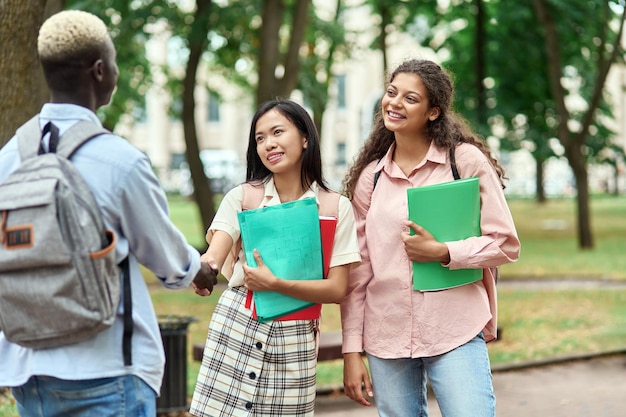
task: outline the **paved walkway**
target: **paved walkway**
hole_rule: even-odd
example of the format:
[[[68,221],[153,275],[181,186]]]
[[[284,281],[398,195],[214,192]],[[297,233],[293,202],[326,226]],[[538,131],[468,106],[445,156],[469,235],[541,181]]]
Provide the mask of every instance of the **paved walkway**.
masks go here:
[[[544,417],[626,417],[626,350],[595,355],[564,358],[548,361],[521,364],[515,367],[493,367],[493,383],[497,400],[496,407],[496,416],[501,417],[539,416]],[[626,287],[626,281],[565,279],[504,281],[498,283],[499,288],[555,289],[577,288],[598,288],[609,289]],[[330,417],[378,417],[375,407],[369,408],[363,407],[339,394],[328,396],[318,396],[315,416]],[[431,392],[429,390],[429,417],[443,417]]]
[[[545,417],[626,417],[626,351],[605,354],[601,356],[572,358],[556,363],[537,363],[531,366],[509,369],[493,369],[494,390],[497,398],[496,413],[498,417],[540,416]],[[319,396],[316,408],[316,416],[331,417],[372,417],[379,416],[374,408],[365,408],[342,396]],[[442,417],[433,396],[429,394],[430,417]]]

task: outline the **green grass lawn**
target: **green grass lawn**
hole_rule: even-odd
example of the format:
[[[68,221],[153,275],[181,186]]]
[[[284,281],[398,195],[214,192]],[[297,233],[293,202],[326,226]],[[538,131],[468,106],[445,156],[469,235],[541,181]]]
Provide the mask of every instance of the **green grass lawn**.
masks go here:
[[[605,196],[592,198],[590,206],[592,216],[591,221],[595,246],[593,250],[579,251],[577,243],[577,231],[576,204],[575,200],[551,200],[541,206],[532,200],[514,200],[509,202],[521,242],[521,255],[518,262],[501,266],[502,278],[544,278],[548,277],[593,278],[626,280],[626,235],[626,197],[617,198]]]

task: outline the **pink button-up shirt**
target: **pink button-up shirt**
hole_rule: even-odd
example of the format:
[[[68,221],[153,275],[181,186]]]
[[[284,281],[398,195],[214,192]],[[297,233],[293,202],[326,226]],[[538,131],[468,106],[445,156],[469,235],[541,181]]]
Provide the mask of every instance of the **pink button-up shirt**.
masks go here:
[[[451,262],[447,265],[450,269],[471,268],[483,268],[483,279],[474,283],[441,291],[421,292],[412,289],[412,262],[408,259],[400,236],[408,217],[406,189],[454,180],[447,150],[441,150],[432,143],[426,156],[407,177],[392,159],[394,144],[382,160],[370,163],[363,171],[357,183],[352,201],[356,219],[362,263],[350,272],[348,294],[341,305],[344,353],[365,351],[381,358],[429,357],[447,352],[465,343],[483,331],[488,342],[496,337],[497,303],[495,281],[495,267],[518,259],[520,246],[513,220],[504,196],[498,176],[486,156],[475,146],[461,143],[455,150],[456,164],[461,177],[479,176],[481,205],[481,236],[458,241],[444,242],[448,246]],[[374,190],[374,174],[377,170],[382,172]]]

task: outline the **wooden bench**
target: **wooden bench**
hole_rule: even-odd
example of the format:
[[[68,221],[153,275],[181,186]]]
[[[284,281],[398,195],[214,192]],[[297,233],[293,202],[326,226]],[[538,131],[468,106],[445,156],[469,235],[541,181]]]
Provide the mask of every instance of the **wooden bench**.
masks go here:
[[[324,361],[342,359],[342,335],[340,331],[328,331],[320,333],[320,342],[318,356],[318,361]],[[200,344],[194,344],[192,353],[194,361],[202,361],[204,345]]]

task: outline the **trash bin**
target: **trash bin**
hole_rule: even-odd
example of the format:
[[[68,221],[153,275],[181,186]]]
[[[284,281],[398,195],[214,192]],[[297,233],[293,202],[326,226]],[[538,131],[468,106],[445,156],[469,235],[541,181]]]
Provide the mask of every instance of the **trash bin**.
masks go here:
[[[157,414],[174,412],[188,410],[189,405],[187,399],[187,337],[189,324],[197,320],[196,318],[184,316],[171,316],[158,316],[158,321],[164,348],[166,361],[163,381],[160,395],[157,399]]]

